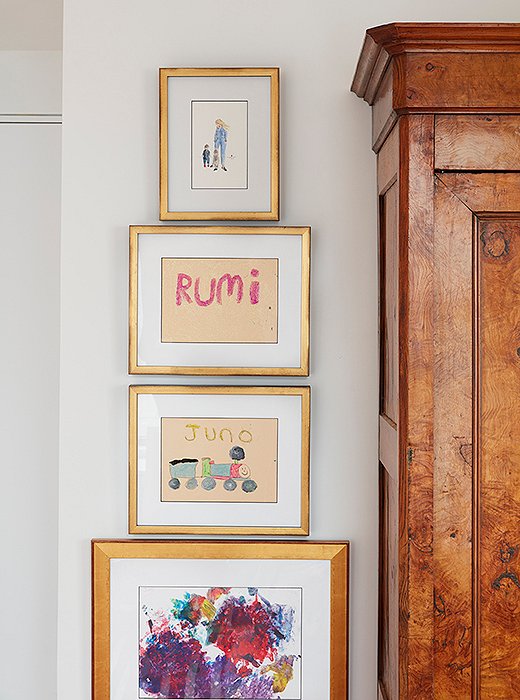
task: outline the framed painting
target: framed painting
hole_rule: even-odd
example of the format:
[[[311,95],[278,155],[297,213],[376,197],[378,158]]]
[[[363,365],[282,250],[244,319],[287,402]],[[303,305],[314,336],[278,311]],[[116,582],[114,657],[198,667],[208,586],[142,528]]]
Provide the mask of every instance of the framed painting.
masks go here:
[[[129,373],[134,374],[226,375],[267,375],[308,376],[309,367],[310,228],[305,227],[262,227],[130,226]]]
[[[307,387],[182,386],[141,386],[130,386],[129,407],[129,533],[136,534],[236,534],[307,535],[309,531],[309,467],[310,391]]]
[[[245,698],[261,700],[346,700],[348,688],[348,542],[184,541],[97,541],[92,542],[93,592],[93,653],[92,672],[93,700],[177,700]]]
[[[279,220],[279,68],[161,68],[159,73],[160,91],[160,220]]]

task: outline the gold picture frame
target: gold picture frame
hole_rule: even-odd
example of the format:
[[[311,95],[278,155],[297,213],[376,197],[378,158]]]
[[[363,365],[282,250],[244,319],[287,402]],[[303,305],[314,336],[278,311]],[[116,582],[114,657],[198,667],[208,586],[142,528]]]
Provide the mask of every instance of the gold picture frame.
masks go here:
[[[129,489],[128,530],[130,534],[224,535],[248,535],[305,536],[309,534],[310,522],[309,510],[310,494],[310,387],[305,386],[155,386],[134,385],[129,387]],[[291,466],[300,485],[300,490],[296,497],[299,522],[290,525],[276,526],[270,517],[269,524],[211,525],[171,523],[173,524],[141,522],[139,518],[140,507],[139,476],[147,473],[146,464],[140,471],[138,467],[140,434],[139,427],[139,397],[144,395],[155,396],[193,396],[277,397],[294,397],[300,399],[299,405],[295,404],[296,410],[301,412],[293,420],[300,418],[300,423],[297,427],[301,435],[300,459],[291,461]],[[156,451],[158,464],[150,467],[158,473],[146,477],[147,488],[143,485],[143,494],[157,493],[157,503],[162,509],[164,502],[159,498],[160,484],[164,482],[161,433]],[[276,504],[280,509],[294,501],[288,489],[282,495],[277,491]],[[293,439],[287,432],[276,438],[283,441],[287,445]],[[162,414],[155,427],[158,435],[162,428]],[[175,502],[167,504],[168,509],[175,508]],[[207,412],[203,410],[197,415],[208,416]],[[196,489],[202,484],[198,475]],[[226,506],[226,502],[214,501],[220,505]],[[195,506],[206,505],[196,501]],[[277,463],[276,469],[284,468]],[[276,472],[277,488],[279,480]],[[195,471],[191,476],[196,477]]]
[[[279,220],[279,87],[279,68],[243,67],[245,68],[159,68],[159,116],[160,128],[159,132],[160,170],[160,220],[176,220],[180,221],[193,220],[201,221],[208,220],[268,220],[275,221]],[[186,210],[178,211],[170,207],[169,184],[170,167],[169,158],[169,120],[168,79],[173,78],[252,78],[261,77],[268,78],[270,82],[270,115],[269,126],[270,154],[269,181],[268,185],[270,204],[269,209],[258,211],[240,210],[218,211],[192,211]]]
[[[213,376],[309,376],[310,334],[310,265],[311,235],[309,227],[255,226],[225,227],[212,226],[129,226],[129,374]],[[300,272],[301,282],[291,293],[299,295],[300,303],[299,335],[295,333],[291,341],[295,348],[295,355],[299,355],[299,365],[289,366],[260,366],[248,365],[246,361],[243,366],[216,366],[216,364],[188,366],[168,360],[168,364],[159,364],[154,356],[147,365],[139,361],[139,324],[145,316],[144,306],[139,304],[139,294],[140,284],[144,290],[147,280],[140,277],[139,242],[142,237],[179,235],[235,237],[238,245],[241,237],[264,236],[272,237],[275,243],[277,236],[290,236],[301,240]],[[194,258],[198,256],[194,247]],[[241,344],[247,350],[250,346]],[[155,302],[156,306],[160,305],[160,301]],[[280,305],[285,300],[279,299]],[[275,248],[272,255],[276,256]],[[284,288],[289,289],[289,283]],[[156,330],[157,337],[160,330]],[[174,349],[177,345],[171,344]]]
[[[118,632],[117,593],[118,575],[111,565],[114,560],[127,560],[127,565],[146,568],[147,561],[172,559],[177,561],[202,560],[225,560],[238,571],[241,563],[245,566],[252,560],[288,561],[313,562],[330,562],[330,573],[328,578],[330,659],[329,664],[329,700],[346,700],[348,691],[349,565],[349,542],[236,541],[172,540],[93,540],[91,545],[92,565],[92,700],[111,700],[111,681],[117,683],[117,678],[112,678],[111,648],[118,653],[124,678],[134,678],[138,684],[138,668],[134,674],[128,670],[137,660],[137,648],[140,632],[137,628],[135,643],[131,640],[127,659],[115,636]],[[208,587],[221,584],[211,578],[214,566],[209,565],[208,570]],[[153,586],[153,575],[145,573],[142,579],[146,586]],[[301,625],[305,630],[305,605],[302,609]],[[135,590],[129,600],[131,605],[136,605]],[[306,637],[307,653],[313,652]],[[306,664],[305,651],[300,663]],[[176,581],[171,579],[170,585],[174,588]],[[139,584],[139,570],[135,577]],[[284,574],[279,576],[282,583]],[[303,697],[311,697],[307,692]]]

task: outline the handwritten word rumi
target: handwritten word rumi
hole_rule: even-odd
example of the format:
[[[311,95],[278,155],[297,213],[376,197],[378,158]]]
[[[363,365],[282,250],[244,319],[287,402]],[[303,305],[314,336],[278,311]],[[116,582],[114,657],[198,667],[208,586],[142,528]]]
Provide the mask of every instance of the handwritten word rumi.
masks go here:
[[[233,275],[226,273],[217,278],[212,276],[209,281],[205,281],[202,285],[208,296],[204,299],[201,295],[201,276],[196,277],[194,281],[192,276],[183,272],[177,273],[176,292],[176,305],[181,307],[183,303],[191,304],[195,302],[198,306],[207,307],[215,303],[222,305],[223,301],[223,295],[239,304],[243,302],[255,305],[260,302],[260,283],[259,279],[260,273],[258,269],[252,268],[249,273],[251,278],[244,280],[242,276],[238,274]],[[246,296],[243,295],[246,288]]]

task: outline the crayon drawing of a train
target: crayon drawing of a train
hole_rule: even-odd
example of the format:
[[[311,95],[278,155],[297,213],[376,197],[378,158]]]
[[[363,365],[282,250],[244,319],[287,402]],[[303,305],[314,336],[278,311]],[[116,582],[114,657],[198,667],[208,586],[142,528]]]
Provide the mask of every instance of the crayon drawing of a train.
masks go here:
[[[179,489],[183,483],[186,488],[190,490],[196,489],[199,485],[199,479],[203,489],[209,491],[215,488],[218,481],[223,481],[223,488],[230,492],[235,490],[240,482],[242,490],[246,493],[251,493],[257,488],[257,484],[251,477],[251,470],[244,462],[245,452],[241,446],[233,446],[229,452],[231,463],[216,463],[209,457],[204,457],[199,460],[190,458],[174,459],[169,462],[169,467],[171,478],[168,486],[174,490]]]

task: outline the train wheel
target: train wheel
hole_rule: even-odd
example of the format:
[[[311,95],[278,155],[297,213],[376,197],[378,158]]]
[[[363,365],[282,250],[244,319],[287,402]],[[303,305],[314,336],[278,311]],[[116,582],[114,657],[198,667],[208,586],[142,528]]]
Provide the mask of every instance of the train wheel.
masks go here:
[[[229,479],[225,481],[223,485],[225,490],[229,491],[230,492],[235,490],[237,486],[237,482],[232,479]]]
[[[192,490],[198,487],[198,482],[196,478],[190,478],[186,483],[186,487],[187,489]]]
[[[246,479],[243,483],[242,486],[242,490],[247,493],[250,493],[256,490],[257,486],[257,484],[254,480],[250,479]]]
[[[168,482],[169,487],[175,490],[177,490],[180,486],[180,481],[178,478],[174,477]]]
[[[216,482],[214,478],[207,476],[209,477],[205,477],[202,481],[202,487],[206,490],[208,491],[214,489],[216,485]]]

